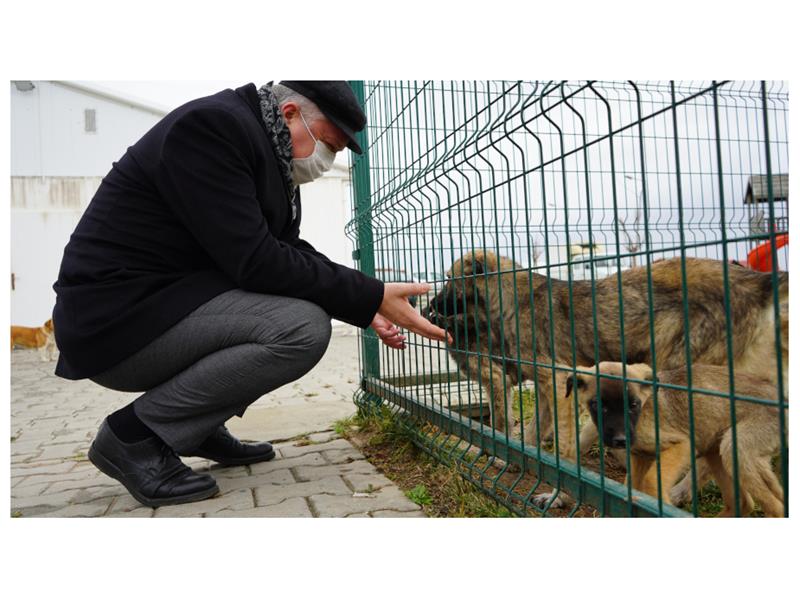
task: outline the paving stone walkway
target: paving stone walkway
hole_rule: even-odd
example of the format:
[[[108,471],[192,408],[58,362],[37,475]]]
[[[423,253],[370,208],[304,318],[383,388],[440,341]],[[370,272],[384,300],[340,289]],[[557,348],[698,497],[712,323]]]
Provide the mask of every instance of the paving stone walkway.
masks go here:
[[[242,417],[227,422],[230,430],[244,439],[296,439],[275,443],[277,457],[269,462],[240,467],[221,467],[202,458],[184,459],[196,471],[213,474],[221,490],[217,496],[204,501],[152,509],[139,504],[122,485],[97,470],[86,458],[89,446],[104,416],[131,401],[137,394],[113,392],[86,380],[73,382],[53,376],[54,362],[41,362],[37,351],[14,350],[11,360],[11,516],[22,517],[425,517],[424,513],[389,480],[377,471],[354,446],[331,431],[333,422],[355,412],[351,397],[357,382],[357,339],[349,327],[336,327],[327,354],[309,375],[259,399]]]

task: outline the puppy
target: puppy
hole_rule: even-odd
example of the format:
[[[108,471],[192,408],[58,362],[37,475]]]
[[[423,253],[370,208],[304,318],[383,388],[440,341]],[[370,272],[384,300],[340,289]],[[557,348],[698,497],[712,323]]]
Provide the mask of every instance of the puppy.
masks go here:
[[[648,365],[642,364],[627,365],[626,378],[641,380],[637,381],[603,378],[602,374],[622,377],[622,362],[600,362],[599,388],[595,375],[581,374],[567,379],[568,390],[575,386],[606,446],[620,450],[630,447],[631,469],[629,476],[633,487],[653,496],[658,494],[655,435],[656,425],[653,404],[653,383],[686,387],[688,383],[686,369],[659,371],[657,379]],[[759,502],[768,517],[779,517],[784,515],[783,488],[771,468],[771,459],[778,453],[780,445],[780,425],[777,407],[736,400],[735,417],[741,514],[747,516],[753,509],[753,499]],[[711,473],[722,491],[724,509],[720,516],[735,515],[733,455],[733,438],[729,399],[695,391],[693,395],[694,449],[697,458],[705,458]],[[659,387],[658,398],[662,500],[670,504],[669,491],[689,467],[691,456],[691,437],[688,395],[686,391]],[[692,388],[728,393],[729,383],[727,367],[695,364],[692,368]],[[736,396],[747,396],[776,401],[777,387],[767,379],[743,373],[733,377]],[[626,436],[625,402],[627,402],[628,435]]]
[[[49,361],[55,359],[56,346],[52,319],[48,319],[42,327],[34,328],[19,326],[11,326],[11,351],[17,346],[27,348],[39,348],[40,357],[43,362]]]

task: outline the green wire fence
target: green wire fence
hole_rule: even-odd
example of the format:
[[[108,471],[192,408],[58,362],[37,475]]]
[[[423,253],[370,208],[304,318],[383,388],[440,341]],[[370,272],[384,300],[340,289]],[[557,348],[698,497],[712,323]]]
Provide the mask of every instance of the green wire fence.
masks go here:
[[[727,463],[734,495],[730,515],[748,514],[754,496],[747,477],[755,456],[768,454],[783,497],[782,514],[788,516],[788,245],[788,89],[779,82],[351,81],[351,86],[369,118],[359,140],[366,153],[352,159],[354,215],[347,228],[359,269],[387,281],[427,281],[435,288],[415,304],[426,317],[448,328],[456,340],[449,346],[409,334],[406,351],[390,350],[369,329],[360,335],[361,382],[354,399],[362,411],[389,406],[424,451],[457,469],[467,479],[520,516],[707,516],[719,511],[719,489],[728,489],[712,466]],[[637,488],[636,471],[643,454],[633,441],[647,409],[655,427],[651,494]],[[621,382],[625,447],[609,448],[603,422],[612,407],[604,391]],[[686,463],[674,462],[675,406],[686,410]],[[673,481],[661,480],[680,463],[685,496],[671,497]],[[748,431],[757,419],[770,442],[754,442]],[[650,389],[652,404],[636,406],[633,390]],[[632,376],[632,363],[647,364],[655,378]],[[604,361],[621,362],[621,375],[596,366]],[[678,293],[666,294],[664,276],[669,272]],[[714,427],[724,432],[730,443],[710,440]],[[588,377],[590,390],[578,392],[578,376]],[[697,269],[717,272],[714,286]],[[595,425],[587,399],[595,395]],[[725,385],[709,386],[709,372]],[[628,312],[639,306],[641,315],[634,321]],[[668,340],[663,332],[667,326],[677,327]],[[619,331],[611,343],[604,331]],[[564,381],[576,383],[564,394]]]

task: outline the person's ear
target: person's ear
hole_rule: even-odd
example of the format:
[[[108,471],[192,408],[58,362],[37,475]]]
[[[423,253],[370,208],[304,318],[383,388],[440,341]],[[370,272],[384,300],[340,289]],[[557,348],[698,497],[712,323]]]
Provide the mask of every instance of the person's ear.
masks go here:
[[[280,109],[285,121],[288,123],[299,117],[299,108],[297,104],[291,101],[287,102],[280,106]]]

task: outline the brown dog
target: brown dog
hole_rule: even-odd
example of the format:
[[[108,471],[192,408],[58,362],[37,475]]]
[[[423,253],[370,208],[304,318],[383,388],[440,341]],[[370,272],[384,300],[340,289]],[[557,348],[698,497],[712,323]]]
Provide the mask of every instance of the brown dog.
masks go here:
[[[648,382],[686,387],[688,382],[686,369],[659,371],[656,379],[649,366],[642,364],[627,365],[625,378],[641,381],[627,381],[586,374],[571,375],[566,382],[568,395],[574,385],[582,402],[587,408],[607,447],[619,449],[630,447],[631,483],[633,487],[653,496],[658,496],[656,461],[656,422],[653,404],[653,385]],[[691,420],[694,425],[694,451],[696,456],[705,458],[722,493],[725,508],[720,516],[733,516],[735,512],[733,449],[734,444],[729,398],[693,392],[693,419],[690,419],[688,394],[684,389],[658,388],[658,423],[662,500],[670,504],[668,492],[689,467],[691,456]],[[741,515],[747,516],[753,509],[753,499],[759,502],[767,516],[779,517],[784,515],[783,490],[771,467],[771,460],[780,450],[780,424],[777,407],[735,400],[736,441]],[[728,367],[693,364],[692,369],[692,388],[728,393],[729,389]],[[734,374],[735,395],[777,401],[777,389],[769,380],[746,374]],[[598,365],[599,373],[623,378],[623,364],[616,362],[603,362]],[[629,436],[626,436],[626,401]]]
[[[52,360],[55,353],[56,347],[54,335],[54,329],[52,319],[48,319],[42,327],[35,328],[20,326],[11,326],[11,351],[17,346],[27,348],[38,348],[40,352],[41,361],[47,361]]]
[[[587,366],[603,361],[652,364],[650,329],[650,302],[653,307],[653,344],[658,370],[686,366],[686,330],[693,363],[727,364],[727,350],[723,266],[720,260],[685,258],[688,324],[684,323],[684,290],[681,259],[673,258],[651,264],[652,302],[646,266],[630,269],[614,275],[598,280],[569,282],[546,277],[489,252],[475,251],[456,261],[448,272],[445,286],[431,301],[426,312],[428,319],[452,332],[455,344],[447,348],[465,377],[480,381],[491,401],[494,427],[503,432],[510,417],[509,392],[520,380],[533,380],[537,390],[538,414],[525,427],[525,439],[530,443],[553,435],[553,409],[558,408],[559,452],[569,458],[575,458],[574,400],[556,392],[560,378],[558,366]],[[774,383],[778,378],[771,274],[736,268],[728,268],[733,358],[735,373],[763,374]],[[784,390],[788,384],[788,272],[778,276]],[[680,503],[691,495],[691,483],[687,478],[674,489],[673,502]],[[590,423],[580,433],[580,448],[587,451],[597,436]],[[708,472],[707,465],[699,461],[700,481]],[[620,320],[620,289],[624,319]]]

